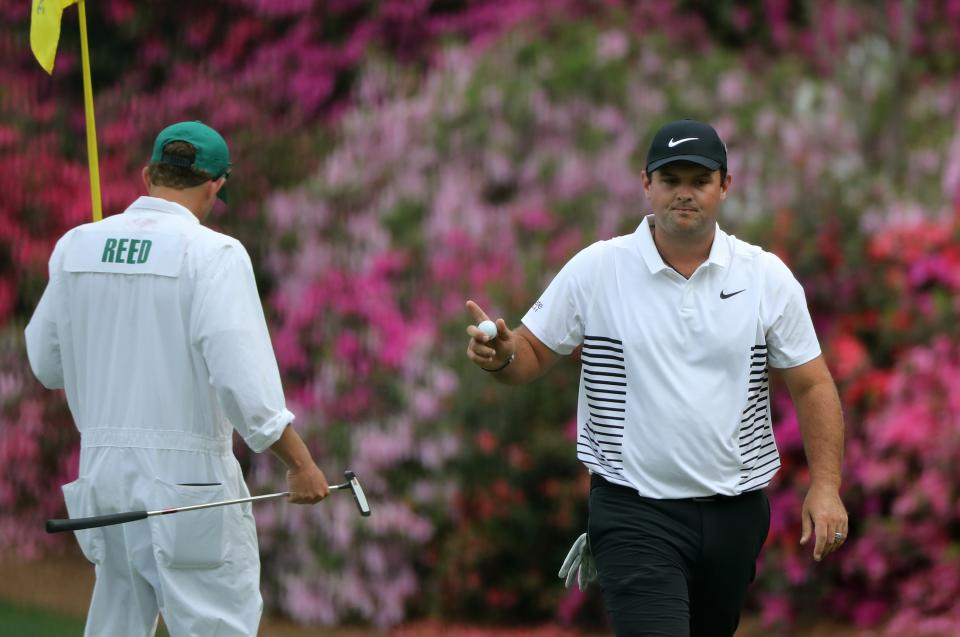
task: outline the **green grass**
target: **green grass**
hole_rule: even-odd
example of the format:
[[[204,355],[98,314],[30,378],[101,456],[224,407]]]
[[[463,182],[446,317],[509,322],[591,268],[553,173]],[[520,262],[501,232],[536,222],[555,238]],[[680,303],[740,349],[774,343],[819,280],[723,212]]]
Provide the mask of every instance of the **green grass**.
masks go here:
[[[78,637],[83,634],[84,622],[82,618],[72,616],[34,607],[16,605],[4,600],[0,600],[0,626],[4,635],[28,635],[32,637]],[[168,637],[166,630],[162,628],[156,632],[158,637]]]
[[[4,626],[4,633],[12,635],[31,635],[31,637],[62,637],[83,635],[83,621],[76,618],[40,609],[17,606],[6,601],[0,600],[0,626]]]

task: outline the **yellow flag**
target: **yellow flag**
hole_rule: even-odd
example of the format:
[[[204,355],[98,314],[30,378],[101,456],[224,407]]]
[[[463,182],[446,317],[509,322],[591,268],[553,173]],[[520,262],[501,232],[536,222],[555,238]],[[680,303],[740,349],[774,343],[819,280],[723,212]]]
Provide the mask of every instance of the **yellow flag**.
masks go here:
[[[32,5],[30,38],[31,48],[39,63],[48,73],[52,74],[60,33],[62,12],[68,6],[75,4],[78,0],[32,0]]]

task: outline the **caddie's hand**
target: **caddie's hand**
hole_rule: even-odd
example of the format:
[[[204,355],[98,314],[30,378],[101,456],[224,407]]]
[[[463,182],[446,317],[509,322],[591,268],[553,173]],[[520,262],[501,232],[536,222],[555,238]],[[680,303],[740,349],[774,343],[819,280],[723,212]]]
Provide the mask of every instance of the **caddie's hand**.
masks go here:
[[[476,326],[484,320],[491,320],[483,310],[472,300],[468,300],[466,304],[467,309],[474,322],[466,328],[466,333],[471,337],[467,349],[467,356],[475,365],[488,370],[492,370],[502,366],[516,352],[516,344],[515,337],[502,318],[496,319],[497,335],[490,339]]]
[[[564,580],[566,588],[570,588],[576,578],[580,590],[584,591],[592,581],[596,580],[598,575],[589,542],[588,533],[582,533],[571,547],[558,573],[558,577]]]
[[[848,515],[839,495],[838,489],[831,486],[822,486],[813,484],[808,492],[802,507],[802,530],[801,545],[806,545],[813,535],[815,539],[813,557],[818,562],[842,546],[848,536]]]
[[[300,469],[287,471],[287,479],[289,495],[288,501],[295,504],[312,504],[320,501],[329,494],[329,486],[324,474],[313,462]]]

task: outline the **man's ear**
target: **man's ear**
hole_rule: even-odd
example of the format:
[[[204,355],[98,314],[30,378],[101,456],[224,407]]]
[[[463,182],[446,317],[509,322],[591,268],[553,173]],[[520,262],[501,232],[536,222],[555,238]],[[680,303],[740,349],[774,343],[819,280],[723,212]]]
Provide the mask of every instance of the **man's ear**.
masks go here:
[[[224,176],[215,180],[210,180],[205,183],[205,191],[207,199],[213,200],[216,198],[219,191],[224,185],[226,180]]]
[[[726,177],[721,185],[721,200],[725,199],[727,195],[729,188],[732,183],[732,175],[728,173]]]
[[[643,188],[645,192],[648,192],[652,182],[652,178],[645,170],[641,170],[641,183]]]
[[[141,174],[143,182],[148,192],[151,187],[151,183],[149,177],[149,171],[146,165],[142,170]]]

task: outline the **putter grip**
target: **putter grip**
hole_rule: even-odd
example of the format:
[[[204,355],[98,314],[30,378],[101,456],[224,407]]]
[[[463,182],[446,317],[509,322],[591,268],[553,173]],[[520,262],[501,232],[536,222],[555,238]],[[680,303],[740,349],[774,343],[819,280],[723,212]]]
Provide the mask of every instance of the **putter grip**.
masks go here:
[[[147,511],[134,511],[90,517],[73,519],[51,519],[46,521],[46,532],[51,533],[80,530],[90,528],[107,526],[139,520],[148,517]]]

